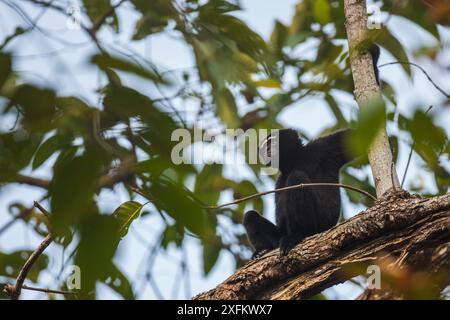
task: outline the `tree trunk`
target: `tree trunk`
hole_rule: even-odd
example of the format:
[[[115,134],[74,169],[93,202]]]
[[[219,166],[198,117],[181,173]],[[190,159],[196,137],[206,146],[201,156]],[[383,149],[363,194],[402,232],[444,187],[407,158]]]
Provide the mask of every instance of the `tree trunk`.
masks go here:
[[[372,100],[382,99],[379,87],[376,82],[372,60],[370,53],[366,50],[360,50],[364,47],[363,43],[368,41],[367,32],[367,12],[365,0],[344,0],[345,24],[349,46],[350,58],[350,65],[355,89],[354,94],[356,100],[360,108],[369,107]],[[393,188],[398,189],[400,188],[398,177],[393,162],[393,158],[387,135],[386,129],[383,125],[369,148],[368,156],[375,184],[377,195],[380,196],[388,190]]]
[[[288,255],[280,259],[278,250],[274,250],[260,258],[250,262],[212,290],[195,296],[194,299],[306,299],[329,287],[352,278],[357,275],[366,273],[366,266],[375,264],[381,267],[381,277],[386,280],[382,282],[381,291],[364,293],[360,299],[383,297],[382,292],[386,291],[392,297],[410,297],[419,284],[421,288],[432,283],[431,287],[436,293],[449,283],[450,259],[450,194],[429,199],[425,199],[411,195],[404,191],[388,192],[371,207],[350,219],[325,232],[307,238],[293,249]],[[399,291],[393,294],[394,287]],[[417,279],[425,280],[420,283]]]

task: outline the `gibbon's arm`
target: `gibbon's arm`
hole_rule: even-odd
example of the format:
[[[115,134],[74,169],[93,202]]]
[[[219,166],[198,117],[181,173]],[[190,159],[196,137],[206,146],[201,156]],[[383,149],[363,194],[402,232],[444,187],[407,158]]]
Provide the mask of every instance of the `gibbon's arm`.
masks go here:
[[[321,137],[308,143],[306,147],[308,149],[308,153],[313,155],[317,162],[321,163],[325,163],[331,165],[333,169],[338,169],[348,162],[352,160],[353,158],[350,151],[347,146],[346,141],[347,137],[353,132],[353,129],[343,129],[345,130],[340,130],[329,135]]]

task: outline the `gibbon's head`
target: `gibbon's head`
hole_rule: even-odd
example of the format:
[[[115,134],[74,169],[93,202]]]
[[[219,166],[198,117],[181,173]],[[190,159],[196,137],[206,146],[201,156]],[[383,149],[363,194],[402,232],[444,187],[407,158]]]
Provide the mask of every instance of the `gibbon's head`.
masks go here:
[[[298,159],[299,154],[302,148],[302,142],[295,130],[291,129],[281,129],[270,135],[260,144],[259,151],[262,162],[265,166],[269,166],[280,169],[282,172],[287,171],[293,168]]]

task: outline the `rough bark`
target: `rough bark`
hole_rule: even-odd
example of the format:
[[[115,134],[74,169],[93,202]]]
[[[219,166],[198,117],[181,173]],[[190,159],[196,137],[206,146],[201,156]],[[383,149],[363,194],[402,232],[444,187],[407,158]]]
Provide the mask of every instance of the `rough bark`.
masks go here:
[[[448,284],[450,267],[450,194],[426,200],[403,191],[387,193],[375,203],[375,205],[352,218],[323,233],[307,238],[293,249],[286,257],[279,258],[278,249],[250,262],[212,290],[195,296],[194,299],[306,299],[335,284],[340,283],[366,271],[362,266],[369,264],[385,265],[394,270],[418,271],[439,279],[441,286]],[[375,298],[367,293],[359,298]]]
[[[369,106],[371,101],[381,99],[380,89],[376,82],[372,60],[370,53],[366,50],[362,50],[364,47],[363,43],[367,42],[367,9],[365,0],[344,0],[345,24],[349,46],[350,56],[350,65],[352,73],[354,85],[354,96],[360,108],[364,108]],[[390,189],[394,188],[399,189],[400,185],[396,171],[393,165],[393,159],[392,154],[387,136],[386,128],[383,126],[379,131],[374,140],[369,148],[368,156],[375,184],[377,195],[380,196]]]

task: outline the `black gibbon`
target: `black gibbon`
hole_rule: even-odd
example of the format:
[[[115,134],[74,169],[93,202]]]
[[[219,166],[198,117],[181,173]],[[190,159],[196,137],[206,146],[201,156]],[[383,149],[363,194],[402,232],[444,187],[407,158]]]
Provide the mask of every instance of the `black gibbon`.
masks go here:
[[[253,257],[257,257],[266,251],[280,247],[280,254],[284,255],[304,238],[331,228],[338,222],[341,205],[340,193],[339,188],[331,186],[309,187],[280,192],[275,194],[276,210],[276,225],[263,217],[255,211],[248,211],[244,217],[244,225],[249,239],[255,250]],[[345,146],[344,140],[350,129],[339,131],[303,145],[295,130],[289,129],[278,130],[278,168],[280,172],[276,185],[276,189],[303,183],[321,182],[326,183],[339,183],[339,171],[342,166],[351,160]],[[270,149],[270,143],[263,143],[264,147]],[[271,150],[263,150],[270,154]]]

